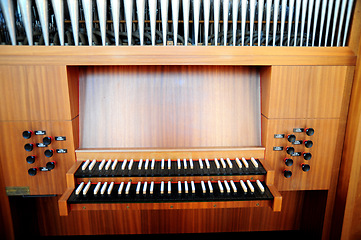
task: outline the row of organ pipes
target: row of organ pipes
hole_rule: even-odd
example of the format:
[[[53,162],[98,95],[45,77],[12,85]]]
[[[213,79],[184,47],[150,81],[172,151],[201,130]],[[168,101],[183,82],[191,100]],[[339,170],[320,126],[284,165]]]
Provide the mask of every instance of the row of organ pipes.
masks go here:
[[[34,45],[33,35],[35,22],[41,25],[42,44],[36,43],[36,45],[117,45],[183,45],[278,46],[310,46],[314,47],[329,46],[346,46],[354,0],[205,0],[66,0],[34,0],[17,0],[0,0],[0,43],[7,44],[6,38],[10,39],[8,44],[19,45],[17,28],[19,24],[16,19],[20,19],[21,24],[25,32],[27,45]],[[50,21],[55,21],[58,40],[50,41],[49,36],[49,24],[49,14],[51,14]],[[96,41],[94,32],[100,32],[100,41]],[[71,24],[71,30],[67,32],[65,24]],[[112,36],[113,42],[108,39]]]

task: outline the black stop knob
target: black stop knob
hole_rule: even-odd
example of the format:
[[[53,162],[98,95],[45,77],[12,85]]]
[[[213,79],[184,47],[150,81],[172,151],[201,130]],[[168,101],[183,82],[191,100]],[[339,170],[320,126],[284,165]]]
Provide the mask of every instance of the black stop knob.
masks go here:
[[[51,149],[46,150],[44,152],[45,156],[50,158],[51,157],[53,156],[54,151]]]
[[[50,145],[52,141],[52,138],[50,137],[44,137],[43,139],[43,143],[46,145]]]
[[[33,150],[33,144],[29,143],[28,143],[24,145],[24,149],[27,151],[29,151],[29,152]]]
[[[290,135],[287,135],[287,140],[292,143],[295,142],[296,138],[296,136],[292,134],[288,134]]]
[[[286,158],[284,161],[286,166],[292,166],[293,164],[293,160],[291,159]]]
[[[310,140],[305,140],[304,143],[306,148],[311,148],[313,146],[313,142]]]
[[[310,153],[303,153],[303,156],[305,160],[310,160],[312,158],[312,154]]]
[[[49,170],[51,170],[55,168],[55,163],[53,160],[52,162],[48,162],[46,165],[46,168]]]
[[[31,131],[24,131],[22,134],[23,138],[27,139],[31,138],[33,132]]]
[[[310,169],[310,165],[306,164],[301,164],[302,169],[304,172],[308,172]]]
[[[32,164],[35,162],[35,156],[28,156],[26,159],[27,163]]]
[[[289,178],[292,176],[292,172],[288,170],[284,170],[284,177]]]
[[[312,136],[314,133],[314,129],[312,128],[306,128],[305,131],[308,136]]]
[[[31,168],[28,170],[28,174],[31,176],[35,176],[37,173],[37,168]]]
[[[286,147],[286,152],[290,155],[292,155],[294,152],[295,151],[293,147]]]

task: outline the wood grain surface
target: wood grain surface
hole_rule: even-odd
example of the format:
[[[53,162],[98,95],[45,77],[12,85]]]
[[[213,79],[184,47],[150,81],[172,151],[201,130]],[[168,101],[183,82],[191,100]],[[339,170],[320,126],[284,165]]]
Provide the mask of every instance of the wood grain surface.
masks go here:
[[[262,116],[262,121],[267,125],[268,133],[267,138],[265,134],[264,144],[266,145],[265,160],[275,171],[275,185],[280,191],[293,190],[324,190],[329,189],[331,179],[334,175],[334,161],[340,161],[340,158],[336,159],[337,153],[341,151],[342,143],[340,144],[337,140],[340,124],[338,119],[267,119]],[[291,144],[286,138],[280,139],[274,138],[274,134],[294,134],[297,140],[311,140],[314,145],[310,148],[305,148],[304,144],[298,145]],[[285,149],[287,146],[295,148],[295,152],[308,152],[312,154],[311,160],[304,160],[302,156],[297,156],[293,157],[287,154],[285,150],[281,151],[274,151],[272,147],[282,147]],[[306,128],[311,127],[315,129],[315,134],[312,136],[308,136],[304,133],[293,133],[293,128]],[[284,162],[284,158],[291,158],[294,162],[291,167],[287,167]],[[292,171],[292,177],[286,179],[283,174],[284,169]],[[311,168],[309,172],[302,171],[301,164],[309,164]]]
[[[78,119],[71,121],[4,121],[0,122],[0,137],[5,140],[0,141],[1,149],[7,149],[0,152],[2,169],[4,178],[5,186],[10,187],[29,187],[30,195],[53,194],[62,194],[66,188],[66,173],[75,162],[75,154],[72,123]],[[27,169],[34,168],[45,167],[46,163],[51,161],[56,161],[55,167],[52,171],[46,172],[42,172],[38,170],[36,176],[30,176]],[[29,139],[23,139],[22,134],[26,129],[31,131],[42,130],[46,130],[46,135],[34,135]],[[52,143],[46,147],[36,147],[36,143],[42,143],[44,136],[49,136],[53,137]],[[50,158],[44,156],[44,151],[48,149],[53,149],[55,154]],[[34,149],[30,152],[25,151],[24,145],[28,143],[34,144]],[[26,158],[29,156],[35,156],[35,163],[31,164],[27,163]],[[67,141],[55,141],[54,136],[65,136]],[[56,149],[67,149],[67,153],[56,153]]]
[[[319,66],[274,66],[270,69],[266,69],[261,75],[262,114],[269,118],[340,118],[343,109],[348,105],[354,68],[352,67],[326,66],[321,67]]]
[[[71,111],[70,98],[67,77],[67,72],[65,66],[23,66],[19,65],[9,66],[0,65],[0,88],[4,90],[0,97],[1,107],[0,116],[0,120],[12,121],[57,120],[70,120],[78,115],[76,110]]]
[[[129,209],[121,210],[115,210],[71,211],[67,217],[59,217],[59,211],[57,202],[59,198],[38,198],[36,206],[38,213],[37,217],[38,225],[41,235],[88,235],[111,234],[139,234],[184,233],[221,232],[258,231],[287,230],[293,230],[300,229],[300,225],[302,214],[301,210],[304,200],[304,192],[292,191],[294,192],[281,192],[283,199],[281,212],[274,212],[270,207],[258,208],[260,207],[246,208],[216,209],[188,209],[150,210],[135,210]]]
[[[16,64],[29,65],[37,64],[44,65],[57,65],[61,64],[74,66],[109,65],[235,65],[254,66],[285,65],[290,66],[294,65],[315,66],[323,65],[336,66],[354,66],[356,62],[356,56],[352,49],[348,47],[342,47],[338,48],[332,47],[313,48],[297,47],[246,47],[219,46],[215,47],[211,46],[174,46],[108,46],[104,47],[94,46],[82,46],[78,47],[70,46],[53,46],[49,47],[39,46],[0,46],[0,65],[16,65]]]
[[[256,68],[209,66],[119,66],[115,67],[88,67],[80,70],[80,148],[176,148],[199,147],[231,147],[260,146],[260,116],[259,75]]]

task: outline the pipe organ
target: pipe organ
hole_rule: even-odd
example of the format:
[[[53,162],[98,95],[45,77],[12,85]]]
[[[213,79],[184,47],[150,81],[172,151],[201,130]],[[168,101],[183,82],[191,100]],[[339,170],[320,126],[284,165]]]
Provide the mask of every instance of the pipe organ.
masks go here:
[[[5,236],[10,239],[32,236],[240,232],[265,232],[306,234],[317,239],[358,239],[360,231],[358,221],[348,218],[359,200],[352,190],[357,188],[358,175],[353,170],[359,166],[355,146],[359,139],[353,130],[357,128],[359,93],[359,48],[360,2],[333,0],[203,0],[123,0],[50,0],[0,0],[0,85],[2,89],[0,119],[1,152],[0,157],[0,195]]]

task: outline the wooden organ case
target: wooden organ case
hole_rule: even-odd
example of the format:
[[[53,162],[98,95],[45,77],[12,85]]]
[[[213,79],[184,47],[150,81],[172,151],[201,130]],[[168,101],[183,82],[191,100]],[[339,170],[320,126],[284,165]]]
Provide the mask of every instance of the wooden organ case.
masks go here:
[[[84,1],[18,1],[17,9],[9,0],[1,0],[3,27],[0,38],[5,45],[47,45],[43,46],[0,46],[0,82],[3,92],[0,96],[1,175],[0,180],[1,220],[6,238],[22,237],[21,228],[25,225],[31,236],[192,233],[268,231],[302,231],[316,238],[359,239],[361,231],[357,218],[359,198],[357,194],[360,164],[357,146],[360,140],[359,73],[360,1],[336,1],[335,6],[329,1],[235,1]],[[323,36],[321,21],[330,37]],[[38,31],[29,22],[40,25]],[[50,14],[53,18],[48,29]]]

